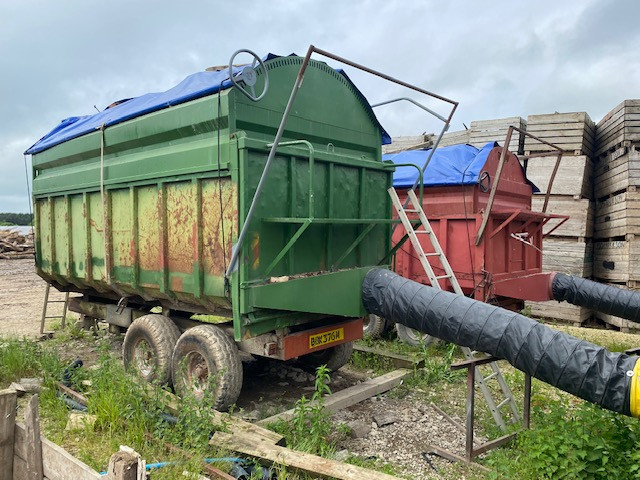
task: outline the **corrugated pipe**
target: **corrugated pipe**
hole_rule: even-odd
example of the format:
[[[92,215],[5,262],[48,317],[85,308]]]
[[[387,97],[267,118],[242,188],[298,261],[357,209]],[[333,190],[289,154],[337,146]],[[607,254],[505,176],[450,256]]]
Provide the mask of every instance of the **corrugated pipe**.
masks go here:
[[[600,312],[627,319],[631,321],[640,323],[640,293],[596,282],[579,277],[555,272],[552,282],[552,295],[555,300],[566,302]]]
[[[561,332],[553,330],[523,315],[459,295],[420,284],[383,269],[372,269],[365,277],[362,288],[364,306],[369,312],[447,341],[506,360],[516,368],[546,383],[610,410],[631,416],[640,417],[640,363],[637,356],[610,352],[604,348]]]

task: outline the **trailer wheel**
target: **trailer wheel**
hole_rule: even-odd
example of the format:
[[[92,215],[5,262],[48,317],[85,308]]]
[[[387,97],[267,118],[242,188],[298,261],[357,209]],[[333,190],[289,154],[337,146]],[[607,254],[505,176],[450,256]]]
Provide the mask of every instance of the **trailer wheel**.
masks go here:
[[[405,326],[397,322],[395,326],[397,332],[398,338],[405,343],[414,346],[424,345],[425,346],[429,345],[438,339],[437,338],[427,334],[423,334],[416,330]]]
[[[157,381],[163,384],[168,383],[171,379],[171,360],[174,347],[180,335],[179,329],[171,319],[165,316],[157,314],[148,314],[135,319],[128,329],[124,339],[123,348],[123,358],[125,367],[134,369],[139,376],[148,382]]]
[[[221,329],[213,325],[200,325],[187,330],[179,339],[174,349],[172,360],[172,375],[174,387],[178,395],[182,396],[191,393],[199,400],[203,399],[207,390],[213,389],[214,402],[213,407],[217,410],[225,410],[235,403],[240,393],[243,380],[243,370],[237,347],[233,339]]]
[[[295,365],[306,370],[310,370],[314,371],[321,365],[326,365],[332,372],[337,370],[346,364],[352,356],[353,350],[353,342],[348,342],[313,353],[298,357],[294,362]]]
[[[381,337],[384,333],[386,329],[386,320],[383,318],[373,314],[369,314],[363,318],[363,336],[369,338],[376,339]]]

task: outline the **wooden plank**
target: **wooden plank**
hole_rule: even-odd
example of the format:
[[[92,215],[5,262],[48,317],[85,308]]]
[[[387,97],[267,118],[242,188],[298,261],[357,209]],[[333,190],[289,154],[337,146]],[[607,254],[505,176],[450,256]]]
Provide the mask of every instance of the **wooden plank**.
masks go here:
[[[68,387],[61,383],[59,383],[58,388],[61,392],[65,394],[70,398],[83,405],[87,406],[87,400],[85,396]]]
[[[72,478],[75,480],[95,480],[101,478],[98,472],[97,472],[67,452],[61,447],[49,441],[45,437],[41,436],[43,471],[45,477],[50,480],[67,480]],[[16,422],[15,429],[16,446],[14,459],[19,458],[24,459],[23,455],[26,455],[25,442],[26,444],[26,426]],[[23,447],[19,447],[20,443],[22,443]]]
[[[0,480],[11,479],[13,475],[14,441],[14,436],[17,400],[17,392],[12,389],[0,390]]]
[[[410,370],[404,369],[398,369],[388,373],[361,383],[324,397],[324,405],[326,410],[333,413],[358,403],[362,401],[389,390],[400,384],[403,378],[410,373]],[[295,409],[291,409],[256,422],[259,425],[267,425],[282,420],[288,421],[293,417]]]
[[[27,465],[27,476],[29,480],[43,480],[43,466],[42,445],[40,433],[40,429],[38,411],[38,395],[33,395],[30,399],[26,407],[24,416],[25,426],[25,458]]]
[[[552,186],[551,194],[556,195],[567,195],[571,196],[575,195],[587,198],[592,198],[592,186],[593,164],[589,157],[582,155],[580,156],[563,156],[560,163],[557,173]],[[553,168],[556,162],[556,157],[532,157],[528,160],[527,169],[527,178],[537,186],[542,194],[546,193]]]
[[[212,410],[211,412],[214,422],[221,424],[228,425],[231,430],[236,431],[241,431],[254,436],[257,441],[264,441],[280,445],[285,443],[284,437],[280,434],[246,421],[232,415]],[[164,404],[169,412],[175,415],[179,412],[180,398],[164,390],[158,392],[152,385],[145,383],[144,385],[148,396],[155,398],[156,394],[160,394],[160,399]]]
[[[14,456],[13,463],[13,477],[6,477],[15,480],[28,480],[27,472],[27,468],[26,461],[18,456]]]
[[[267,444],[253,444],[245,439],[236,437],[231,434],[216,432],[211,440],[211,444],[235,451],[255,458],[264,463],[284,465],[298,471],[309,474],[315,478],[322,478],[346,480],[397,480],[397,477],[357,466],[347,464],[306,453],[296,451],[279,446]]]
[[[589,310],[585,308],[569,304],[565,302],[558,302],[554,300],[543,302],[534,302],[526,301],[524,306],[530,308],[532,317],[557,320],[563,322],[579,325],[592,317],[593,313]]]
[[[353,347],[355,351],[370,353],[390,359],[396,368],[406,368],[410,369],[415,368],[420,368],[424,366],[424,359],[416,359],[409,356],[395,353],[354,343]]]

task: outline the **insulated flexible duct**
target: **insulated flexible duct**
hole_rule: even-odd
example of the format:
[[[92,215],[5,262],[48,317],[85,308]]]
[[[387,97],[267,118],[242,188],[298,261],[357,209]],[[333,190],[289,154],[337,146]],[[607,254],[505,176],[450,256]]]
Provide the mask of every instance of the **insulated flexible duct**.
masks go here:
[[[609,352],[604,348],[547,327],[523,315],[465,297],[420,284],[402,277],[388,270],[372,269],[365,277],[362,288],[364,306],[369,312],[447,341],[504,359],[520,370],[553,386],[610,410],[640,418],[640,363],[637,356]]]
[[[640,293],[603,284],[575,276],[556,273],[553,279],[552,286],[553,299],[563,301],[580,306],[640,323]]]

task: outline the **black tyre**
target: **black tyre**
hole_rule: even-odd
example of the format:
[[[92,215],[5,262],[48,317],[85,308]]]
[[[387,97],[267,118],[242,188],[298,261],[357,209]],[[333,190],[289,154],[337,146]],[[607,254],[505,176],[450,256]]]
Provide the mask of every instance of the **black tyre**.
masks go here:
[[[136,319],[128,329],[124,339],[123,348],[123,358],[125,367],[133,369],[140,377],[149,382],[157,381],[162,384],[169,383],[171,379],[171,361],[174,347],[180,335],[179,329],[171,319],[165,316],[157,314],[148,314]]]
[[[306,370],[313,371],[321,365],[325,365],[332,371],[336,371],[347,363],[351,357],[353,352],[353,342],[347,342],[342,344],[302,356],[298,357],[295,361],[295,365]]]
[[[232,338],[221,329],[213,325],[201,325],[187,330],[179,339],[174,349],[172,360],[172,376],[174,388],[178,395],[183,396],[190,393],[200,400],[204,397],[207,390],[214,389],[213,395],[214,401],[213,407],[217,410],[226,410],[236,402],[242,388],[243,376],[242,364],[239,356],[237,347]]]
[[[410,328],[398,323],[397,322],[395,326],[397,332],[398,338],[405,343],[414,346],[424,345],[425,346],[429,345],[438,339],[437,338],[427,334],[423,334],[417,330]]]
[[[363,322],[363,336],[374,339],[380,338],[384,334],[386,327],[386,320],[383,318],[373,314],[369,314],[368,316],[364,317]]]

